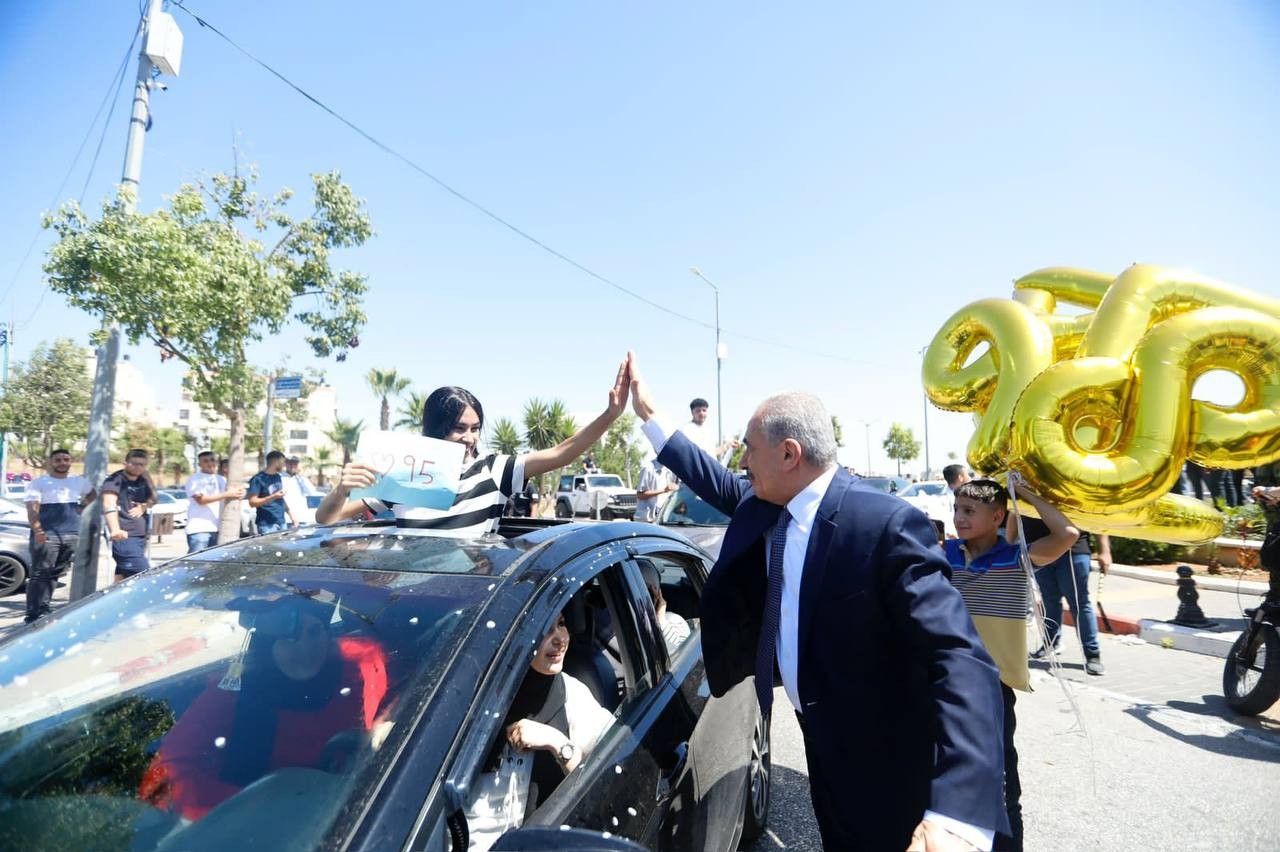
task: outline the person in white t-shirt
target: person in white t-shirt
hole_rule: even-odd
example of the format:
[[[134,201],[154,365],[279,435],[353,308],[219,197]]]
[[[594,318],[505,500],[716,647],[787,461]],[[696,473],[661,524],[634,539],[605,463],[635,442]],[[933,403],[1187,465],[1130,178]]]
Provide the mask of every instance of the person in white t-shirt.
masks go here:
[[[199,472],[190,476],[184,486],[190,501],[186,528],[189,553],[208,548],[216,542],[223,499],[242,499],[246,490],[242,487],[228,488],[226,479],[216,473],[218,463],[214,453],[207,451],[198,454]]]
[[[680,426],[677,430],[684,434],[698,447],[717,459],[721,460],[726,450],[736,445],[736,441],[729,441],[717,445],[717,437],[708,421],[709,404],[704,398],[695,398],[690,402],[691,421]]]
[[[658,499],[662,496],[678,489],[673,477],[656,458],[642,468],[637,486],[637,508],[635,520],[642,522],[656,522],[658,518]]]
[[[82,507],[94,499],[94,489],[84,477],[69,474],[72,457],[67,449],[56,449],[50,454],[45,474],[30,482],[27,487],[26,500],[30,531],[30,547],[32,570],[27,582],[25,623],[31,623],[51,611],[51,600],[56,578],[72,565],[79,538],[79,524]]]
[[[306,497],[320,493],[307,477],[300,473],[299,468],[300,460],[296,455],[286,459],[285,470],[282,474],[282,487],[285,493],[284,499],[291,516],[296,519],[306,518],[312,516],[307,512]]]

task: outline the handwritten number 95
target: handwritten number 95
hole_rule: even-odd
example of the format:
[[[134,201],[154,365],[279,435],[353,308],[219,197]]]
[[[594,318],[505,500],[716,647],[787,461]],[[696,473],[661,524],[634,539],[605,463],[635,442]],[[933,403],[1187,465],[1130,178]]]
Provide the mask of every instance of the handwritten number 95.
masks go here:
[[[409,473],[408,482],[423,485],[429,485],[435,480],[433,469],[435,465],[434,461],[426,459],[419,461],[414,455],[405,455],[402,460]]]

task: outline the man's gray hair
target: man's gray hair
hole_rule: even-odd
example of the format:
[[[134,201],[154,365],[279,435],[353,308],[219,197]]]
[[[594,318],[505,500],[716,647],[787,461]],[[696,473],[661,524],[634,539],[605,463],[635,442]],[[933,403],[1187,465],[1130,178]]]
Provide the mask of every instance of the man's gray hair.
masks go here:
[[[812,394],[797,392],[789,392],[768,398],[760,406],[760,427],[766,441],[773,447],[788,437],[794,440],[803,448],[803,458],[816,467],[825,468],[836,462],[837,447],[831,418],[821,400]]]

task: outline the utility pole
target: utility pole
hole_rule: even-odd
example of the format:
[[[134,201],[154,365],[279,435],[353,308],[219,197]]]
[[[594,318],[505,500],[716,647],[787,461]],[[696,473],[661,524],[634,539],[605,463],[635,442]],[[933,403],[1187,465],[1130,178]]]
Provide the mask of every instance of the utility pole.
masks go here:
[[[929,401],[927,391],[923,391],[924,435],[924,444],[925,462],[926,466],[924,476],[925,481],[931,478],[930,454],[929,447]],[[923,357],[928,348],[927,346],[921,349],[919,354]]]
[[[273,421],[273,401],[275,393],[275,378],[273,374],[269,379],[267,393],[266,409],[263,424],[263,458],[265,464],[265,458],[273,449],[272,443]]]
[[[723,413],[721,394],[721,379],[722,363],[727,354],[726,349],[720,339],[721,332],[719,318],[719,291],[717,286],[703,275],[698,267],[691,267],[690,272],[710,286],[714,293],[715,315],[716,350],[717,420],[717,446],[724,444],[723,426]]]
[[[162,0],[148,0],[147,11],[140,25],[141,45],[121,183],[133,191],[127,202],[129,213],[134,211],[140,179],[145,133],[150,122],[149,99],[154,74],[162,71],[177,76],[180,60],[181,34],[171,16],[162,12]],[[116,367],[119,355],[121,334],[119,324],[111,321],[105,328],[105,338],[96,351],[96,365],[85,460],[85,476],[97,492],[106,475],[115,392]],[[79,539],[74,560],[70,592],[70,600],[77,600],[94,592],[97,586],[99,544],[103,522],[99,495],[81,514]]]
[[[2,376],[0,376],[0,385],[7,385],[9,374],[10,351],[13,339],[13,324],[11,320],[7,326],[0,326],[0,346],[3,346],[3,359]],[[8,460],[7,447],[7,432],[0,432],[0,489],[7,485],[7,464]]]

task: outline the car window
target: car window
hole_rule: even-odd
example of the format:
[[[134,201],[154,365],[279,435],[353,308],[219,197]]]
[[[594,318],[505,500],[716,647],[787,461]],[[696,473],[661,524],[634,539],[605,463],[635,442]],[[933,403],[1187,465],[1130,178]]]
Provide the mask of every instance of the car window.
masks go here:
[[[348,808],[358,808],[376,786],[366,782],[384,771],[427,691],[439,678],[488,598],[485,578],[334,570],[305,572],[245,565],[187,562],[131,579],[4,646],[6,710],[0,718],[0,799],[6,800],[5,823],[54,824],[63,848],[196,848],[228,848],[250,834],[269,848],[310,848]],[[276,827],[268,816],[287,799],[292,819]],[[75,835],[78,826],[93,826],[93,837]]]
[[[587,482],[591,488],[617,487],[623,487],[624,483],[620,477],[615,475],[593,475],[587,477]]]
[[[653,615],[663,639],[668,656],[674,658],[681,648],[696,638],[701,584],[701,577],[693,563],[693,558],[680,554],[651,553],[634,559],[647,588],[657,579],[658,590],[648,589],[653,607]]]
[[[727,516],[704,501],[685,485],[681,485],[677,492],[668,500],[663,509],[660,522],[664,524],[679,525],[693,524],[698,525],[728,525],[729,520]]]

